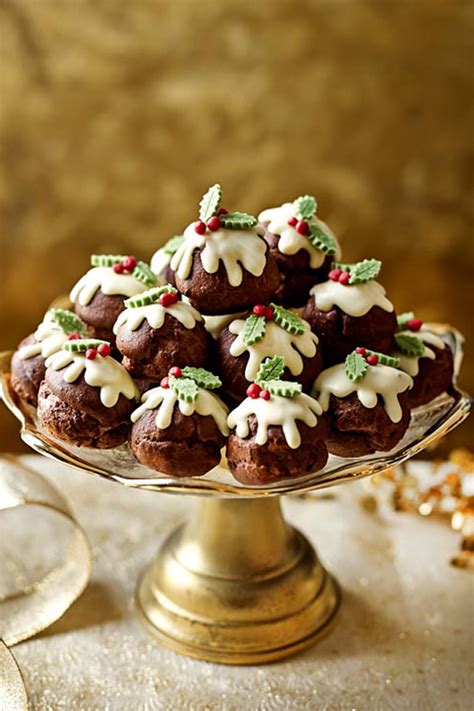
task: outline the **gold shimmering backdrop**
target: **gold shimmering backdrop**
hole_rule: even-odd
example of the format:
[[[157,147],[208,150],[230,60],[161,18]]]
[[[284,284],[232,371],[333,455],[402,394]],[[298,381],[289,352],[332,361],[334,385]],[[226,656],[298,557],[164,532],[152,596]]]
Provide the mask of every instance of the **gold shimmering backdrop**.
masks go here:
[[[106,251],[133,253],[145,257],[194,218],[197,201],[209,184],[218,180],[224,185],[227,205],[254,212],[309,191],[318,197],[321,215],[341,238],[346,257],[353,259],[376,256],[384,260],[382,280],[399,310],[415,309],[424,319],[449,320],[463,331],[469,340],[462,384],[474,393],[472,274],[474,270],[472,136],[473,116],[473,3],[450,0],[367,2],[360,0],[265,1],[217,0],[0,0],[1,158],[1,348],[11,347],[35,327],[52,297],[67,290],[87,266],[90,252]],[[0,412],[0,449],[18,449],[17,424],[3,407]],[[448,444],[470,444],[474,435],[472,421],[453,434]]]

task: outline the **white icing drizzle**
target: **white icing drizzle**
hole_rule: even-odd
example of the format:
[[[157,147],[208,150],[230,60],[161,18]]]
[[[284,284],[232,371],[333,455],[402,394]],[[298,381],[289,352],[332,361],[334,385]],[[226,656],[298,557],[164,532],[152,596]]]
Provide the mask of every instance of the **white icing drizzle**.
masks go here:
[[[271,320],[267,320],[264,338],[260,341],[251,346],[245,344],[243,336],[246,321],[238,319],[232,322],[229,326],[230,332],[237,336],[230,348],[231,355],[237,357],[247,351],[249,356],[245,371],[245,378],[251,382],[255,380],[260,366],[266,357],[271,357],[277,354],[284,358],[285,364],[293,375],[297,376],[302,372],[304,364],[302,356],[310,358],[316,356],[318,337],[310,329],[309,324],[303,320],[305,331],[300,335],[291,334]]]
[[[153,271],[157,278],[157,286],[163,285],[166,283],[164,278],[162,277],[162,273],[169,265],[171,260],[171,256],[166,252],[164,248],[159,248],[153,255],[150,261],[150,267],[152,271]]]
[[[224,265],[229,283],[233,287],[237,287],[241,284],[243,277],[243,268],[258,278],[263,273],[266,263],[267,244],[262,237],[263,231],[258,227],[247,230],[237,230],[223,229],[213,232],[208,232],[204,235],[198,235],[193,228],[198,223],[194,222],[187,227],[184,233],[185,239],[171,259],[171,267],[181,279],[187,279],[192,269],[194,249],[198,249],[201,254],[201,260],[204,270],[210,274],[216,273],[221,260]]]
[[[166,314],[168,314],[180,322],[186,329],[193,329],[198,321],[202,321],[202,317],[196,309],[189,304],[180,301],[168,307],[164,307],[157,303],[135,308],[128,308],[120,313],[114,325],[113,330],[116,335],[124,324],[132,331],[137,330],[145,318],[153,329],[159,329],[163,326]]]
[[[253,414],[257,420],[257,428],[255,440],[258,445],[264,445],[268,440],[268,427],[273,426],[281,426],[286,442],[291,449],[297,449],[301,443],[301,438],[296,422],[301,421],[310,427],[315,427],[317,423],[317,417],[323,413],[318,401],[303,393],[292,398],[288,398],[272,395],[268,401],[261,398],[247,398],[235,409],[229,415],[227,422],[231,429],[236,428],[236,434],[243,439],[247,438],[250,432],[249,419]]]
[[[400,369],[414,377],[418,375],[420,367],[419,362],[421,358],[428,358],[432,360],[436,360],[436,355],[434,351],[426,345],[422,356],[409,356],[398,351],[394,351],[393,355],[399,358],[400,364]],[[420,331],[414,333],[410,331],[406,331],[400,332],[406,335],[416,336],[425,344],[431,345],[439,349],[444,349],[446,344],[439,336],[422,327]]]
[[[131,297],[144,291],[150,287],[137,280],[132,274],[118,274],[114,272],[112,267],[93,267],[78,281],[71,291],[70,296],[70,300],[74,303],[78,303],[86,307],[90,302],[99,288],[105,295],[122,295],[127,297]]]
[[[288,225],[288,220],[294,216],[294,208],[293,203],[289,202],[283,204],[279,207],[266,209],[259,214],[258,219],[260,223],[268,223],[267,228],[270,233],[280,236],[278,243],[278,248],[281,253],[292,256],[302,249],[308,253],[310,258],[310,267],[315,270],[322,265],[326,257],[325,253],[319,250],[311,244],[307,237],[298,233],[294,227]],[[315,217],[310,221],[323,230],[333,238],[336,244],[336,253],[334,256],[335,261],[339,261],[341,257],[341,248],[335,236],[325,222]]]
[[[100,399],[103,405],[108,408],[115,406],[121,393],[129,400],[138,398],[139,392],[134,382],[124,367],[110,356],[105,357],[99,356],[92,360],[87,359],[84,354],[61,350],[47,359],[46,366],[56,371],[64,369],[63,378],[66,383],[74,383],[84,371],[84,378],[87,384],[93,387],[100,387]]]
[[[216,340],[224,329],[231,321],[244,315],[247,312],[243,312],[239,313],[213,316],[202,315],[205,327],[209,334]]]
[[[37,328],[34,334],[35,342],[21,347],[18,352],[18,356],[21,360],[25,360],[41,354],[42,358],[47,358],[61,349],[63,344],[67,341],[68,337],[53,318],[49,310],[45,315],[43,321]]]
[[[142,403],[131,415],[132,422],[136,422],[148,410],[158,410],[156,417],[156,424],[159,429],[165,429],[171,425],[174,407],[177,403],[181,413],[185,416],[190,416],[195,412],[202,416],[212,416],[219,430],[224,436],[228,436],[229,430],[227,423],[228,408],[214,392],[200,387],[198,397],[194,403],[182,402],[171,388],[156,387],[144,393],[141,399]]]
[[[335,306],[339,307],[343,312],[353,317],[360,317],[368,313],[372,307],[378,306],[387,312],[393,312],[394,308],[392,304],[385,296],[385,289],[377,282],[372,280],[363,284],[345,286],[335,281],[330,280],[313,286],[309,293],[314,296],[316,307],[322,311],[328,312]]]
[[[344,362],[325,370],[318,377],[313,388],[313,394],[319,393],[318,400],[324,412],[328,410],[331,394],[339,398],[343,398],[355,392],[362,405],[369,409],[374,408],[378,400],[378,394],[382,397],[388,417],[395,423],[400,421],[402,417],[402,411],[397,395],[413,387],[413,381],[411,377],[398,369],[380,364],[369,366],[365,376],[357,382],[351,381],[346,375]]]

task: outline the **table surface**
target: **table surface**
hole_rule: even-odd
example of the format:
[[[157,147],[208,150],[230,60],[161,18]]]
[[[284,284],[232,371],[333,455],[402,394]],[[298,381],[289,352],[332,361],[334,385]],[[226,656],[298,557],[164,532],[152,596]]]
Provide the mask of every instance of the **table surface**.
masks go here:
[[[311,649],[286,661],[263,667],[224,667],[182,657],[161,646],[141,625],[133,611],[134,587],[138,576],[169,531],[187,515],[194,503],[191,497],[135,491],[78,472],[35,455],[28,455],[21,459],[52,481],[67,499],[91,541],[94,558],[93,576],[84,594],[58,622],[37,637],[12,648],[23,673],[32,709],[126,710],[131,709],[215,710],[224,711],[292,709],[422,709],[465,710],[472,705],[473,617],[473,575],[448,565],[459,539],[444,521],[422,519],[412,514],[394,512],[388,504],[379,507],[371,514],[359,504],[367,483],[359,482],[331,489],[329,497],[305,498],[285,497],[286,516],[315,543],[323,563],[335,574],[343,589],[343,604],[332,633]]]

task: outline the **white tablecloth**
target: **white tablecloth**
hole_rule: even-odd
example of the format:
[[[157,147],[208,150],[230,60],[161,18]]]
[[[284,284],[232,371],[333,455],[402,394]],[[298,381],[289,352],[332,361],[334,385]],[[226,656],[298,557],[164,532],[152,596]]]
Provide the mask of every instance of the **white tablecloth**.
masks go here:
[[[12,648],[24,676],[32,709],[104,710],[153,709],[230,711],[284,709],[352,709],[463,710],[473,708],[469,687],[474,645],[472,573],[450,567],[449,558],[455,553],[458,537],[444,522],[393,512],[387,505],[371,515],[360,506],[363,483],[355,483],[330,490],[331,499],[285,498],[286,515],[315,543],[323,563],[337,576],[343,590],[343,603],[333,632],[313,648],[283,662],[261,667],[225,667],[192,660],[169,651],[152,638],[134,615],[132,598],[137,577],[170,529],[186,515],[193,503],[190,497],[133,491],[31,455],[23,459],[48,478],[64,493],[89,537],[94,552],[94,569],[89,587],[63,618],[37,637]]]

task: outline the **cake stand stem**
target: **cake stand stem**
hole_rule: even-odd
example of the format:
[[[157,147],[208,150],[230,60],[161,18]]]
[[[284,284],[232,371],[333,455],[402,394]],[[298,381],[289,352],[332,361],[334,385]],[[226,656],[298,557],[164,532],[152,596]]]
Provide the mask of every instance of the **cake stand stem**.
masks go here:
[[[318,560],[315,551],[305,537],[286,522],[282,514],[279,497],[249,498],[201,498],[190,520],[173,532],[160,549],[156,558],[140,580],[136,597],[137,607],[141,616],[163,642],[178,652],[204,660],[230,664],[260,664],[285,657],[307,647],[326,631],[338,608],[339,596],[337,585]]]

